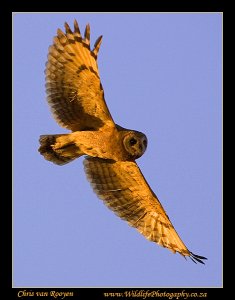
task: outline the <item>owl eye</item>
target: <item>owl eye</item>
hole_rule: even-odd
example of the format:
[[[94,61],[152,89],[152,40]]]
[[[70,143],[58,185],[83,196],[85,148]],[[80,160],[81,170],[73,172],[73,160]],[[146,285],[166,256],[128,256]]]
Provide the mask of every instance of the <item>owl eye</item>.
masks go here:
[[[138,141],[134,138],[131,138],[130,141],[129,141],[131,146],[135,145],[137,142]]]

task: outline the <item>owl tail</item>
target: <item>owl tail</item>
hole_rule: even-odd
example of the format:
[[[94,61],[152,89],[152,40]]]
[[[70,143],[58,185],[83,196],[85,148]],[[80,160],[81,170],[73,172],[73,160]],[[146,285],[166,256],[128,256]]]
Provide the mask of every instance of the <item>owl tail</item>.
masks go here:
[[[60,147],[55,147],[55,144],[57,143],[58,139],[62,137],[65,141],[69,135],[70,134],[58,134],[54,135],[41,135],[39,140],[40,144],[40,146],[38,150],[39,151],[41,155],[43,155],[45,159],[54,163],[58,165],[63,165],[68,163],[81,156],[82,154],[83,153],[78,154],[77,147],[72,143],[65,143]]]

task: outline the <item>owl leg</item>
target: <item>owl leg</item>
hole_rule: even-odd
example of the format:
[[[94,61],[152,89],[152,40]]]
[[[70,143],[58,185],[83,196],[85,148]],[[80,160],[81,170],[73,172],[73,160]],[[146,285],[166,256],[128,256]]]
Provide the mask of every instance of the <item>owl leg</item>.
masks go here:
[[[38,150],[44,157],[45,159],[54,163],[58,165],[63,165],[70,162],[79,157],[83,154],[73,142],[73,141],[69,138],[70,134],[59,134],[55,135],[41,135],[39,141],[41,145]]]

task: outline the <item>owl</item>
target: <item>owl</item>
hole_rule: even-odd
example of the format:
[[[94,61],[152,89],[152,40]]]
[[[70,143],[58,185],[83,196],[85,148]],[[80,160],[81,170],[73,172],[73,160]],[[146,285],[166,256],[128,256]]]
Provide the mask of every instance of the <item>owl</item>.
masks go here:
[[[102,36],[97,39],[92,50],[90,48],[90,25],[86,25],[84,37],[81,35],[77,21],[75,19],[73,32],[67,23],[65,23],[65,32],[58,30],[49,49],[45,72],[46,78],[46,87],[47,99],[53,115],[58,124],[70,131],[66,134],[41,135],[39,140],[40,144],[39,152],[43,155],[45,159],[59,165],[63,165],[85,155],[84,164],[85,173],[94,191],[107,207],[131,226],[135,228],[147,239],[185,257],[191,258],[193,262],[204,263],[205,257],[197,255],[189,251],[177,233],[163,207],[155,194],[151,189],[135,161],[144,154],[147,147],[147,136],[141,132],[124,128],[115,123],[105,102],[104,91],[100,79],[97,62],[97,56],[101,44]]]

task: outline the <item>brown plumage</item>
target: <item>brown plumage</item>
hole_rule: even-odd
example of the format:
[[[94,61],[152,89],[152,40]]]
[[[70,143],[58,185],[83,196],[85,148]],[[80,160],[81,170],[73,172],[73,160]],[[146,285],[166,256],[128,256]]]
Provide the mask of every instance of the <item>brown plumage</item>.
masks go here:
[[[103,89],[100,80],[97,62],[97,57],[102,38],[100,36],[95,43],[93,50],[90,50],[90,25],[86,26],[84,37],[82,39],[77,21],[74,21],[74,32],[65,22],[65,34],[58,28],[57,35],[49,48],[48,59],[45,70],[47,99],[55,119],[62,126],[72,131],[67,134],[45,135],[41,136],[39,152],[48,160],[56,164],[61,165],[68,163],[81,156],[86,155],[84,162],[85,171],[88,179],[99,198],[103,200],[104,204],[131,226],[135,228],[149,240],[169,249],[174,253],[178,252],[185,257],[190,257],[193,261],[203,263],[204,257],[196,255],[189,251],[175,230],[170,220],[158,199],[149,186],[135,161],[145,152],[147,145],[147,138],[143,133],[133,130],[129,130],[115,124],[105,102]]]

